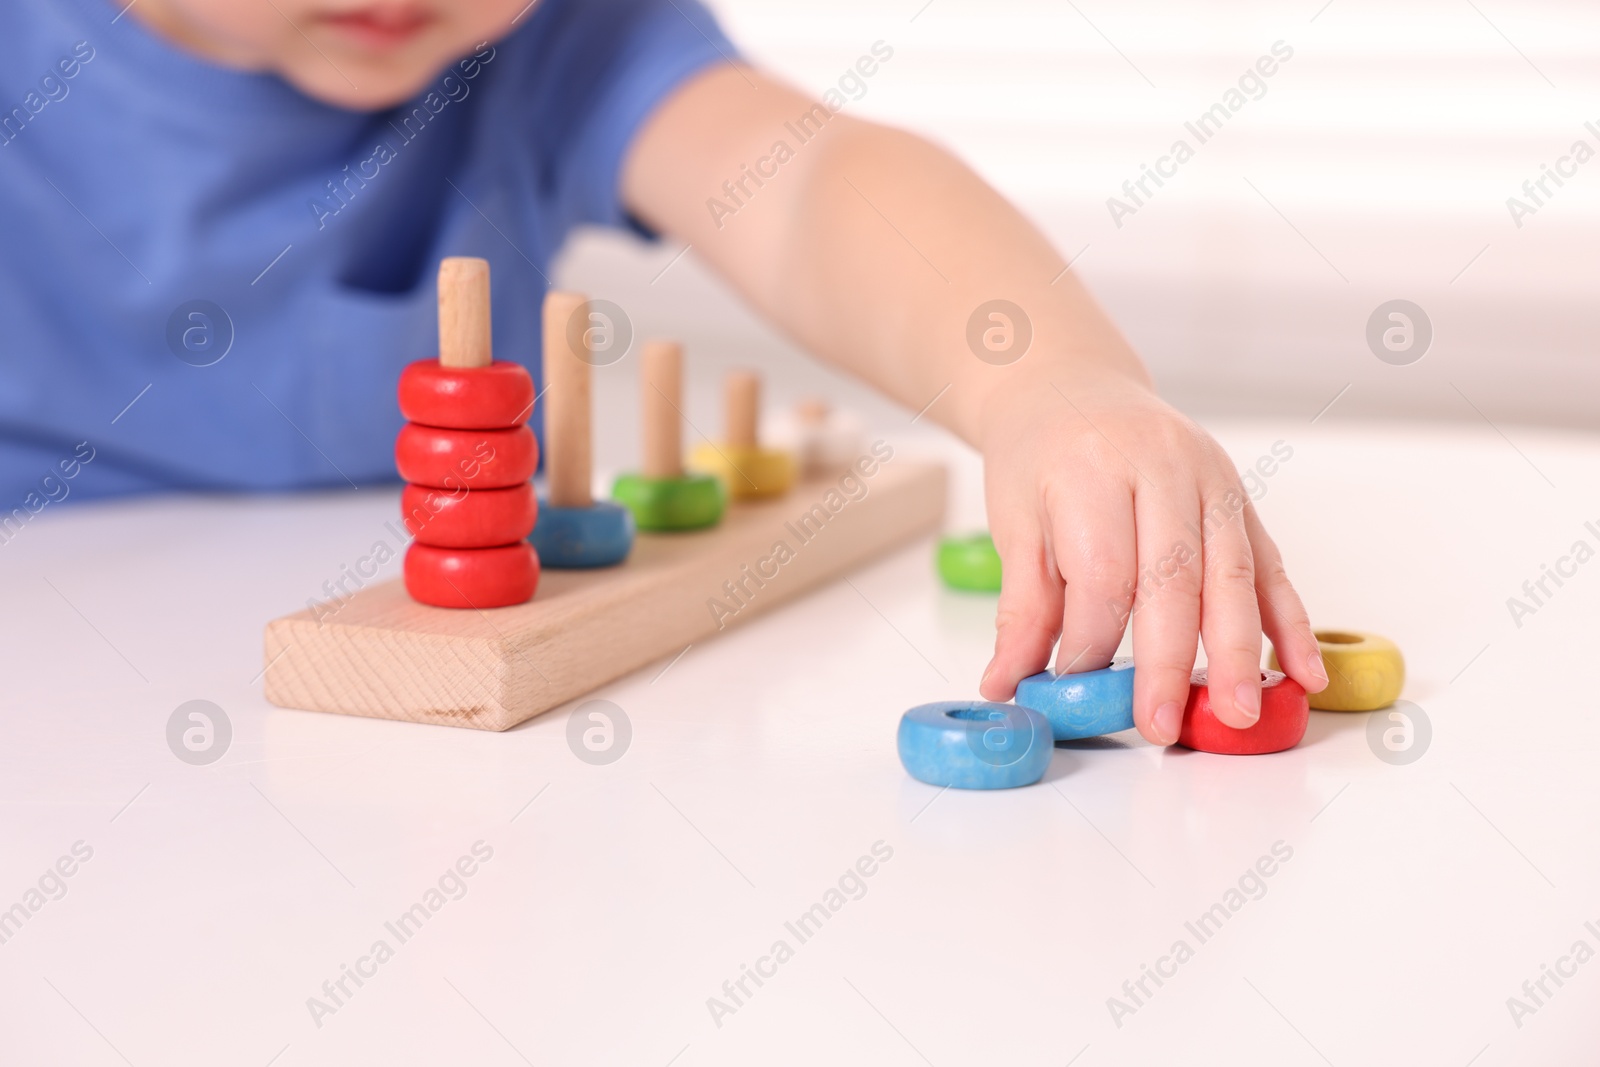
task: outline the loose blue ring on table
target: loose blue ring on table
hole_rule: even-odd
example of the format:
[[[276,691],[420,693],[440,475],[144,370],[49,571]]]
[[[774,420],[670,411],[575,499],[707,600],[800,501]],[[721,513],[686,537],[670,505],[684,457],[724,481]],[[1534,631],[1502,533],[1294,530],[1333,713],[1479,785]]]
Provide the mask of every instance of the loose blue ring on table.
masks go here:
[[[916,706],[903,715],[898,729],[898,752],[904,768],[915,778],[928,784],[968,789],[1000,789],[1034,784],[1044,775],[1054,750],[1050,724],[1040,713],[1016,705],[977,701],[946,701]]]
[[[1070,740],[1094,737],[1129,729],[1134,726],[1133,709],[1134,673],[1132,658],[1120,657],[1105,669],[1074,674],[1055,675],[1047,670],[1018,682],[1014,699],[1016,703],[1042,713],[1049,720],[1055,740]]]
[[[542,568],[573,569],[609,566],[621,562],[628,554],[634,541],[635,529],[631,511],[610,501],[596,501],[588,507],[574,508],[552,506],[540,499],[536,523],[528,539],[535,548]]]

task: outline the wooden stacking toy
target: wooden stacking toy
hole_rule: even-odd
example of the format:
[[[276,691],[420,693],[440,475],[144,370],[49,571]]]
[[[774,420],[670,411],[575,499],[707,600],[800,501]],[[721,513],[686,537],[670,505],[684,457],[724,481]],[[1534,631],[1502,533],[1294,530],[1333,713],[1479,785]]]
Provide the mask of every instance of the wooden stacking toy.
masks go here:
[[[1192,672],[1190,693],[1184,713],[1178,743],[1191,749],[1220,754],[1264,754],[1293,748],[1304,737],[1309,721],[1309,707],[1305,691],[1298,683],[1275,670],[1262,671],[1260,717],[1251,727],[1237,729],[1224,724],[1212,713],[1206,668]]]
[[[1315,635],[1329,681],[1325,690],[1309,696],[1310,707],[1318,710],[1362,712],[1385,708],[1399,698],[1405,680],[1405,665],[1400,649],[1392,640],[1375,634],[1351,631],[1316,631]],[[1269,665],[1274,669],[1280,669],[1275,649],[1269,658]]]
[[[691,462],[692,467],[714,475],[721,480],[729,496],[735,499],[774,497],[787,493],[797,478],[797,465],[792,454],[783,450],[763,447],[760,443],[759,423],[760,403],[760,378],[752,372],[738,371],[729,374],[725,382],[726,440],[720,445],[704,442],[693,451]]]
[[[645,344],[642,355],[642,387],[641,408],[643,443],[643,471],[620,475],[613,484],[612,498],[630,510],[638,529],[650,531],[694,530],[717,524],[726,509],[726,491],[721,480],[709,474],[685,472],[682,451],[682,347],[673,342],[654,341]]]
[[[1001,561],[988,532],[962,536],[948,536],[941,539],[937,549],[936,564],[939,575],[948,588],[965,592],[999,593],[1001,587]]]
[[[609,501],[596,501],[592,494],[592,361],[587,339],[588,299],[580,294],[553,291],[546,295],[543,310],[543,341],[545,440],[547,495],[538,505],[538,519],[529,538],[544,568],[577,569],[614,565],[627,557],[634,540],[634,521],[628,509]]]
[[[1130,657],[1117,657],[1106,669],[1070,674],[1057,674],[1047,671],[1025,678],[1017,684],[1014,702],[1037,711],[1048,718],[1056,741],[1090,738],[1133,728],[1134,663]]]
[[[457,257],[442,260],[438,280],[440,358],[412,363],[403,370],[398,391],[402,414],[409,420],[396,439],[396,465],[407,484],[402,494],[403,519],[414,540],[404,557],[404,586],[413,599],[432,606],[457,609],[502,607],[528,601],[535,593],[540,572],[539,560],[524,539],[535,524],[536,504],[530,484],[538,459],[537,441],[525,423],[534,403],[533,381],[522,365],[492,360],[488,263],[481,259]]]
[[[929,784],[964,789],[1002,789],[1029,785],[1038,781],[1048,769],[1054,749],[1050,722],[1037,711],[1016,705],[979,701],[946,701],[916,706],[902,715],[897,736],[897,750],[903,766],[912,777]]]

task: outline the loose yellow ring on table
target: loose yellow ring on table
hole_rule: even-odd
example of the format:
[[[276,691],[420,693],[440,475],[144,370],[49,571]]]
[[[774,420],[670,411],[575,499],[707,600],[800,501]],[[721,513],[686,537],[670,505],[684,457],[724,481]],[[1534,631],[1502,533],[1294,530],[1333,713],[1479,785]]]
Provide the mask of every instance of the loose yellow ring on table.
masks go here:
[[[1387,707],[1398,698],[1404,685],[1405,667],[1401,651],[1393,641],[1379,635],[1353,631],[1315,631],[1329,681],[1327,689],[1309,696],[1310,707],[1319,710],[1362,712]],[[1271,669],[1280,669],[1275,648],[1270,657]]]

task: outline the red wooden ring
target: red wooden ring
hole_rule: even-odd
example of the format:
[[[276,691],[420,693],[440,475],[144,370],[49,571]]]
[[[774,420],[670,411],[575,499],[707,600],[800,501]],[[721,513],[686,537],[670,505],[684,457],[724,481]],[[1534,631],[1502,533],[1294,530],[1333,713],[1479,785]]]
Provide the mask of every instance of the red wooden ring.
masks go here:
[[[415,542],[408,548],[404,561],[404,578],[407,591],[414,600],[437,607],[463,609],[500,607],[524,603],[534,596],[540,575],[540,564],[532,546],[524,542],[488,548],[448,549]]]
[[[1303,738],[1310,720],[1307,694],[1300,684],[1276,671],[1262,671],[1261,714],[1256,723],[1246,729],[1235,729],[1220,722],[1211,711],[1206,669],[1202,668],[1193,672],[1178,743],[1191,749],[1220,754],[1264,754],[1293,748]]]
[[[495,361],[484,367],[470,368],[447,367],[434,359],[414,362],[405,367],[399,379],[398,393],[400,410],[408,421],[435,427],[457,429],[496,429],[517,426],[527,421],[535,400],[534,383],[528,371],[517,362]]]
[[[503,489],[450,491],[408,484],[403,491],[401,505],[406,528],[418,542],[444,548],[477,548],[504,545],[523,540],[531,533],[537,519],[537,499],[530,482]]]
[[[416,485],[447,490],[508,488],[531,479],[537,467],[538,447],[532,431],[526,426],[496,430],[452,430],[407,423],[401,429],[395,444],[396,465],[402,479]]]

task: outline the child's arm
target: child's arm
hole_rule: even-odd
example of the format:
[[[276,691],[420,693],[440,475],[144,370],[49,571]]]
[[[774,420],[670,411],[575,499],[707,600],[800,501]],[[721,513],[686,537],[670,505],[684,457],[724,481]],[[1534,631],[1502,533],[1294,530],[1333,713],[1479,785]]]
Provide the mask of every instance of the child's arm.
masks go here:
[[[693,79],[663,105],[635,141],[622,178],[624,200],[644,222],[688,242],[755,306],[810,350],[918,411],[948,387],[927,414],[983,451],[991,531],[1004,564],[996,650],[979,688],[988,699],[1009,699],[1018,680],[1045,667],[1053,643],[1064,632],[1056,669],[1080,671],[1107,665],[1131,612],[1137,658],[1135,718],[1142,735],[1162,745],[1176,740],[1199,634],[1205,640],[1217,717],[1242,728],[1258,716],[1261,633],[1265,629],[1288,673],[1313,692],[1327,684],[1307,615],[1226,454],[1205,433],[1158,398],[1139,359],[1041,233],[961,162],[917,137],[836,114],[805,144],[795,132],[814,102],[750,68],[725,66]],[[968,319],[979,305],[996,297],[1012,301],[1032,320],[1033,340],[1023,359],[1003,367],[980,361],[967,344]],[[762,187],[745,177],[766,156]],[[773,149],[781,140],[794,156],[779,165]],[[732,215],[708,208],[710,198],[737,209]]]

